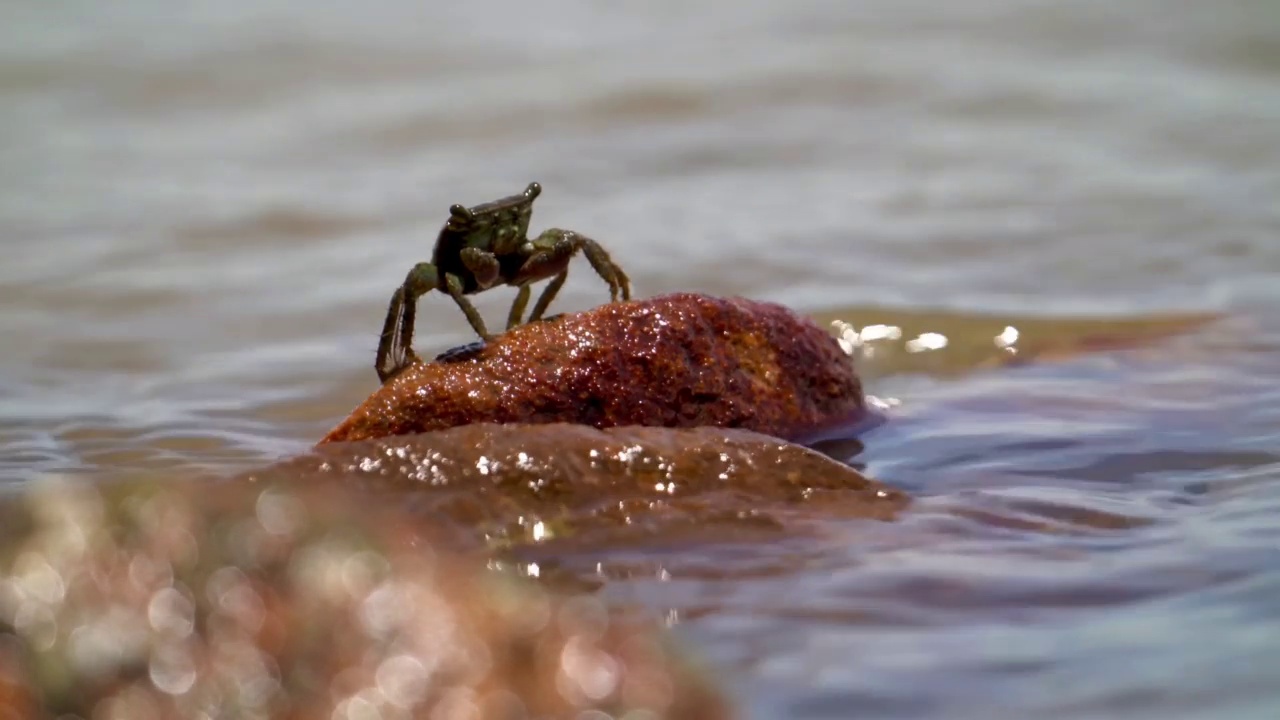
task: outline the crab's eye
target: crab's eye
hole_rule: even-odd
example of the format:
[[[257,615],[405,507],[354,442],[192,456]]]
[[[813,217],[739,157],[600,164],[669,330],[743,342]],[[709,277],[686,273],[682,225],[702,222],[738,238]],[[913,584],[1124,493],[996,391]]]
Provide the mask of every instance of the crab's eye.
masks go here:
[[[472,214],[467,208],[460,204],[454,204],[450,206],[449,211],[453,219],[461,221],[470,221],[472,218]]]
[[[526,197],[530,200],[536,199],[540,194],[542,189],[539,183],[535,182],[531,182],[527,187],[524,193]]]

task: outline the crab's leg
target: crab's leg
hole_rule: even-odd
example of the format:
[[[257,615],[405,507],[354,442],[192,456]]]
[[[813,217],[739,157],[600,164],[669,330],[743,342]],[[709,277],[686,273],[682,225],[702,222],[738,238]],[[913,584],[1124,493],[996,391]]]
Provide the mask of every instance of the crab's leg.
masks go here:
[[[544,232],[539,238],[555,237],[555,250],[559,253],[567,252],[563,249],[567,244],[571,249],[567,251],[570,255],[580,250],[584,253],[595,272],[609,285],[611,302],[616,302],[620,293],[624,301],[630,299],[630,279],[612,259],[604,248],[590,238],[572,231],[557,229],[551,229]]]
[[[409,357],[413,352],[399,342],[407,313],[409,323],[412,324],[412,308],[406,311],[404,299],[404,287],[400,286],[394,293],[389,305],[375,359],[375,369],[381,382],[384,382],[401,368],[413,361]]]
[[[495,337],[488,332],[483,319],[475,308],[465,297],[463,293],[463,283],[456,275],[445,273],[445,289],[462,311],[477,334],[486,342],[492,341]]]
[[[567,269],[557,274],[552,280],[544,289],[534,307],[529,317],[529,322],[534,322],[541,319],[552,301],[567,279]]]
[[[620,293],[625,301],[630,298],[630,283],[626,275],[613,262],[604,249],[593,240],[572,231],[555,228],[542,232],[532,243],[538,250],[528,258],[517,274],[514,283],[525,284],[549,277],[553,278],[540,296],[529,318],[530,323],[541,318],[565,282],[569,260],[580,250],[586,254],[594,270],[610,287],[611,301],[616,301]]]
[[[390,302],[375,360],[375,369],[383,382],[403,368],[418,358],[410,348],[415,324],[417,298],[438,286],[438,272],[434,265],[420,262],[411,269],[401,287],[396,290]]]
[[[586,256],[589,262],[598,275],[610,285],[611,302],[617,301],[620,292],[623,301],[630,300],[631,290],[629,277],[625,273],[611,258],[606,250],[592,239],[579,235],[575,235],[576,242]]]
[[[529,284],[553,276],[552,281],[542,291],[528,319],[530,323],[540,319],[564,283],[569,262],[578,250],[577,235],[571,231],[556,229],[548,229],[530,243],[536,248],[520,268],[512,282],[522,287],[522,292],[526,293]],[[520,311],[527,302],[527,293],[521,304]],[[512,317],[516,317],[516,308],[513,306]],[[517,296],[518,303],[523,299]]]
[[[513,302],[508,318],[506,330],[509,330],[521,324],[523,314],[531,294],[530,286],[527,284],[519,286],[517,295]]]

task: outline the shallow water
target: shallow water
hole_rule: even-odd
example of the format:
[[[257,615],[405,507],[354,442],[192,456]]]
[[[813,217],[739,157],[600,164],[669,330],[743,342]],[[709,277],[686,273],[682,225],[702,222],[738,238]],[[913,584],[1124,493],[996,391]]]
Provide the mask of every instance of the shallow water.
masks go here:
[[[644,295],[682,289],[749,295],[866,326],[906,309],[934,309],[926,327],[952,340],[943,350],[865,359],[870,392],[896,402],[893,421],[866,436],[858,464],[922,499],[899,523],[829,522],[794,542],[643,555],[650,576],[611,583],[610,596],[660,609],[716,664],[754,717],[1271,717],[1280,710],[1280,455],[1280,282],[1280,11],[1270,2],[871,2],[527,3],[439,4],[231,3],[132,2],[12,3],[0,13],[0,480],[11,488],[50,471],[106,477],[241,470],[303,449],[374,388],[373,351],[387,297],[412,263],[425,258],[449,203],[474,203],[542,182],[534,227],[570,227],[602,240]],[[1221,312],[1227,319],[1172,340],[1013,367],[973,361],[973,318],[1074,317],[1146,317],[1188,312]],[[424,299],[419,347],[436,351],[469,340],[465,319],[439,297]],[[601,301],[606,290],[581,260],[555,307],[575,310]],[[509,291],[477,302],[487,317],[503,317]]]

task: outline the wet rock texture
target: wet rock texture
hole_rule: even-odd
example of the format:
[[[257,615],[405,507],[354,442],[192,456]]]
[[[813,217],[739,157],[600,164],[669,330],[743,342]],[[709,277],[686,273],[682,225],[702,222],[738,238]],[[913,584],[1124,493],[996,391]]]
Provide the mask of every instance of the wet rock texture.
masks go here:
[[[425,514],[453,547],[474,543],[488,547],[561,542],[591,549],[618,542],[633,546],[651,539],[696,541],[735,539],[789,531],[796,515],[890,519],[908,504],[907,496],[817,452],[751,431],[716,428],[675,429],[632,426],[602,430],[573,424],[518,425],[476,424],[416,435],[320,446],[308,454],[251,474],[248,479],[320,485],[331,483],[358,490],[365,497],[397,497],[408,512]]]
[[[431,718],[621,717],[710,719],[728,718],[731,713],[702,670],[681,657],[654,622],[608,609],[591,595],[555,593],[521,578],[439,552],[407,516],[374,500],[325,486],[230,483],[211,493],[206,485],[177,480],[163,485],[99,488],[82,483],[54,484],[0,505],[0,719],[69,717],[142,720],[169,718]]]
[[[784,438],[805,436],[836,424],[853,422],[866,411],[861,386],[850,359],[826,330],[781,306],[736,298],[725,299],[684,293],[625,303],[611,303],[589,311],[517,327],[471,355],[448,361],[415,364],[390,380],[321,441],[349,441],[410,434],[476,423],[574,423],[601,428],[630,425],[673,427],[710,426],[747,429]]]

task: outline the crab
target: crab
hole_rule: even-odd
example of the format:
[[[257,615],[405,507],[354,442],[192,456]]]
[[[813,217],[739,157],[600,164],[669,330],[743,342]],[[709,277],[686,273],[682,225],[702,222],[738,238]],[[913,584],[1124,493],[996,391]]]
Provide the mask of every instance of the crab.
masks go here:
[[[465,296],[505,284],[519,288],[506,321],[508,330],[521,324],[533,283],[550,278],[526,322],[540,321],[566,279],[570,260],[581,250],[597,274],[609,285],[611,302],[630,300],[630,280],[596,241],[570,230],[551,228],[532,239],[527,237],[533,202],[541,193],[541,185],[532,181],[522,193],[468,208],[456,203],[449,208],[450,216],[437,238],[431,263],[417,263],[391,298],[374,364],[382,383],[419,359],[411,348],[418,297],[432,290],[444,291],[455,301],[483,342],[494,340],[479,313]]]

